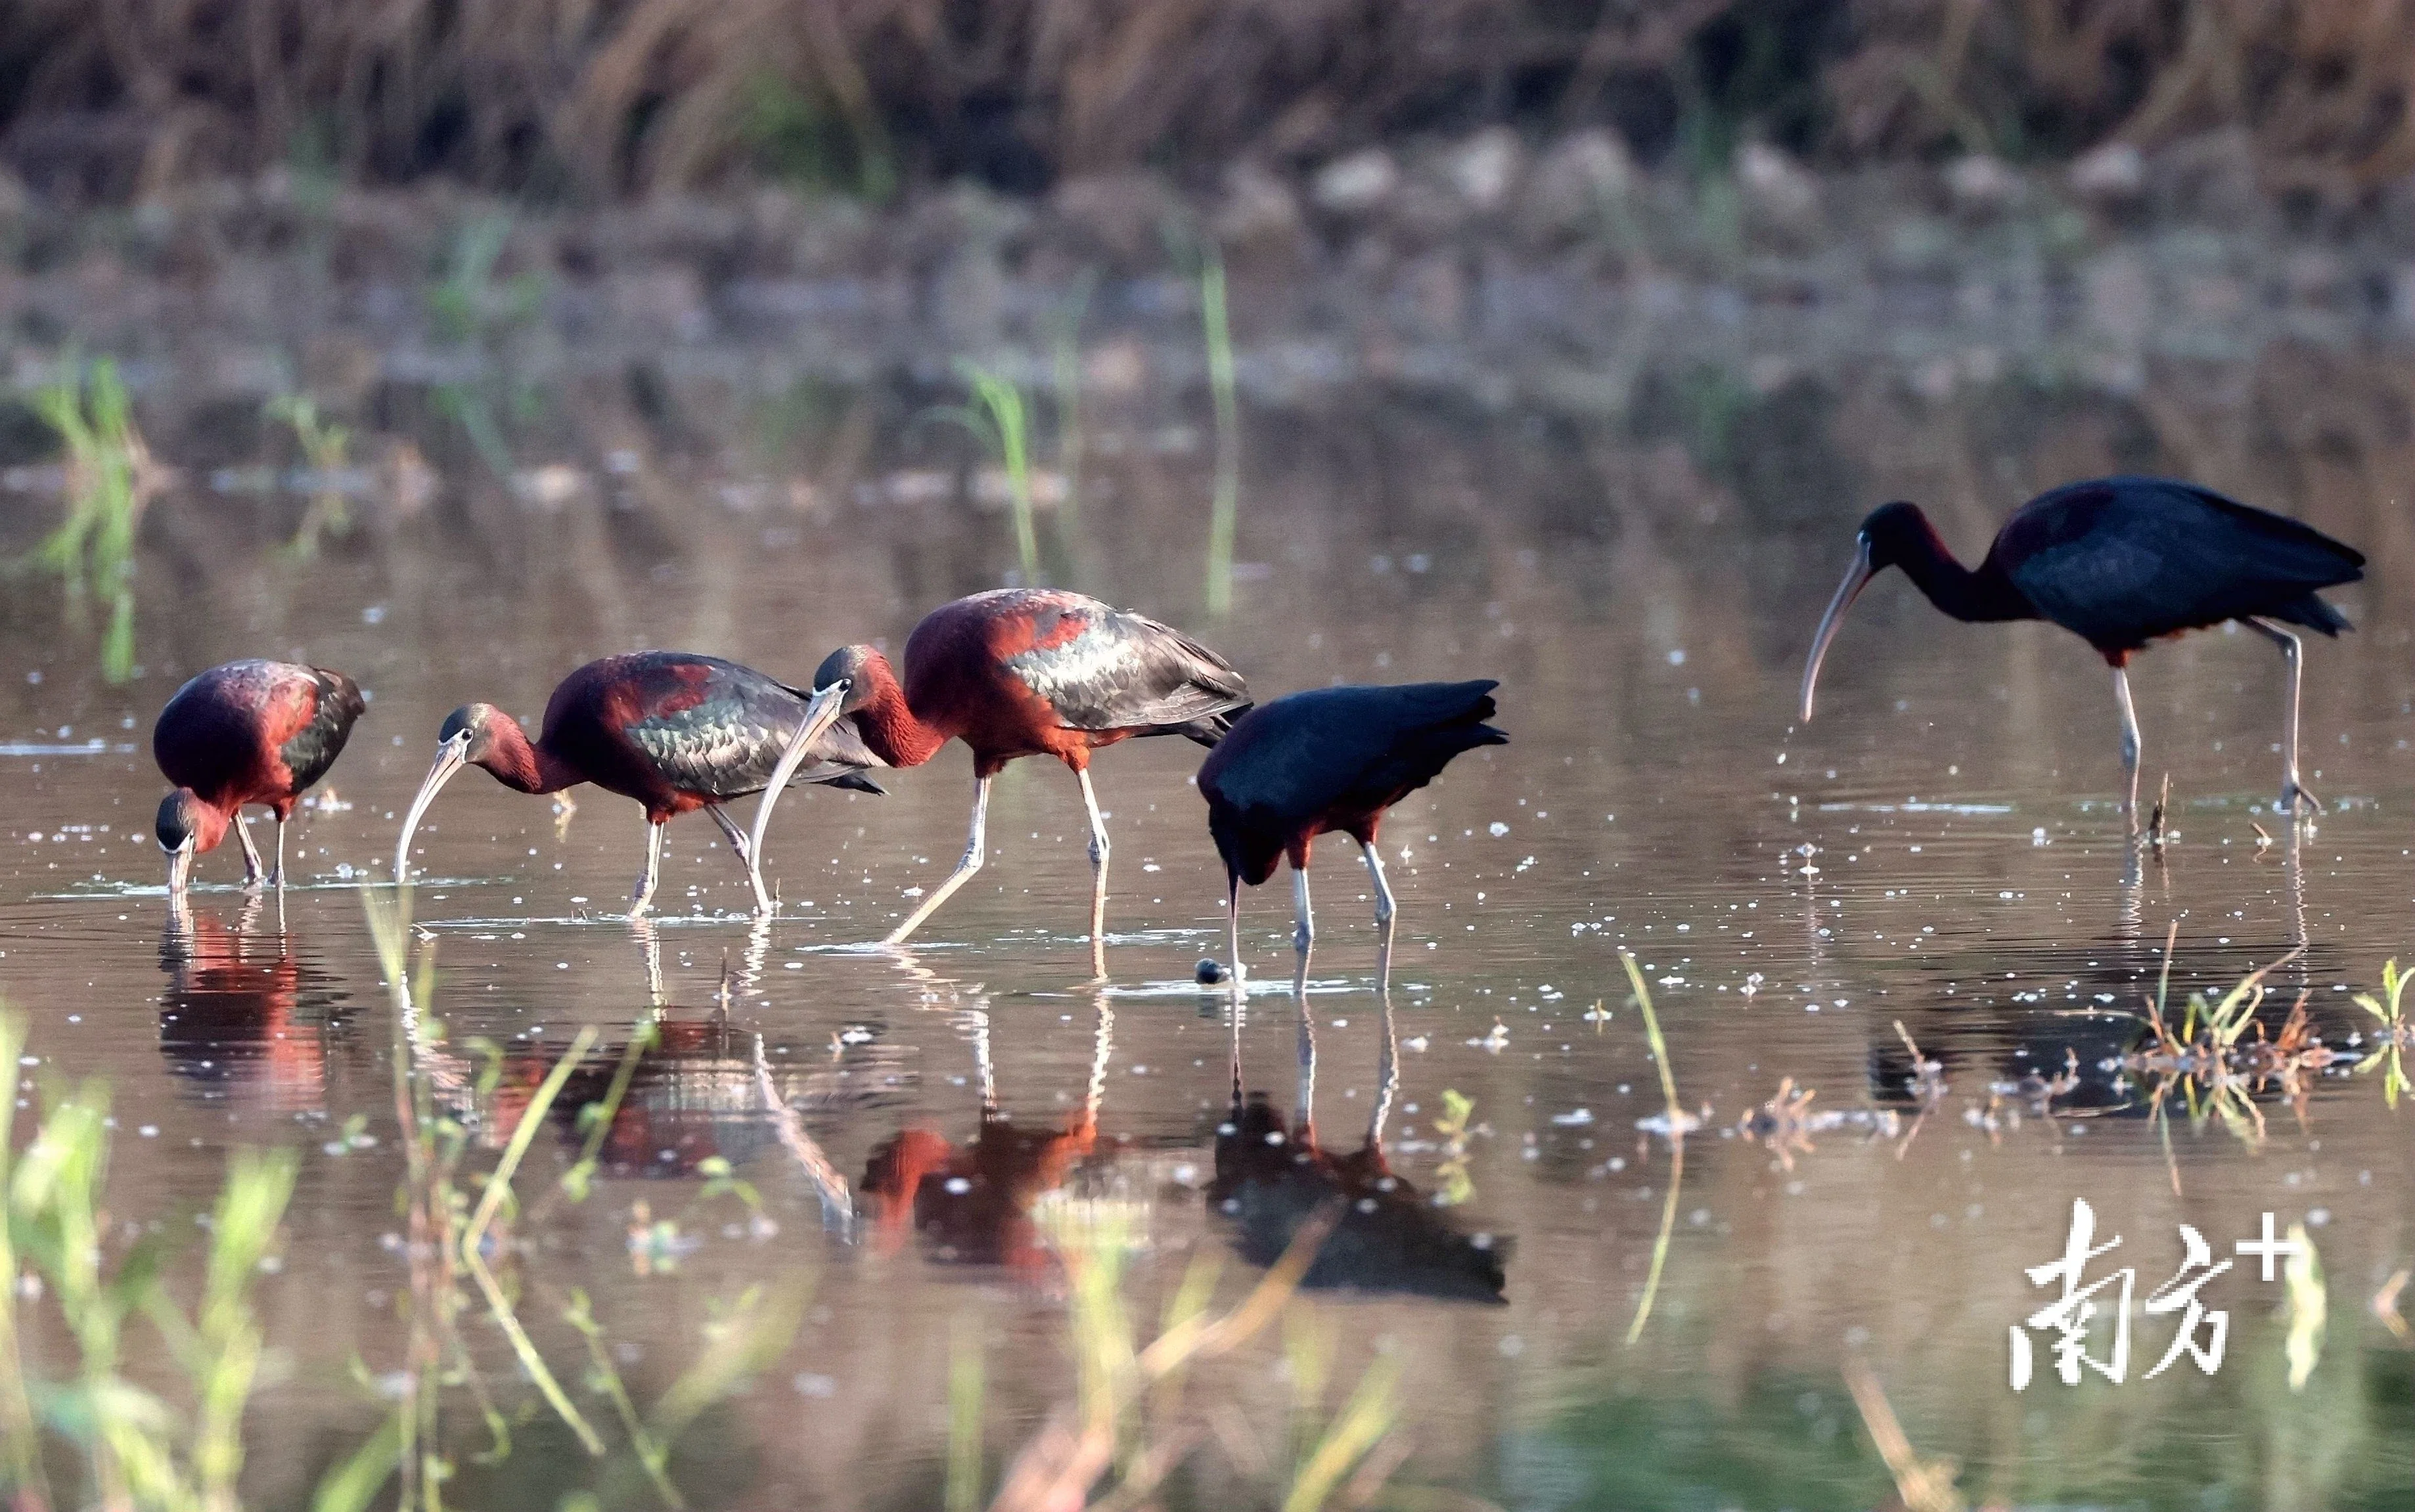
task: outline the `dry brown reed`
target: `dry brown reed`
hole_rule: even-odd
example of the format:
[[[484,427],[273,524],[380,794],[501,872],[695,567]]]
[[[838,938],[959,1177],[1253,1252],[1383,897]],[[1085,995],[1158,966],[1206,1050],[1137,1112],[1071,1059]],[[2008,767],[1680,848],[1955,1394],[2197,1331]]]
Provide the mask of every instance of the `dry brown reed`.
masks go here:
[[[707,187],[756,172],[880,198],[903,177],[974,176],[1033,190],[1061,176],[1163,165],[1198,178],[1243,157],[1302,164],[1374,141],[1507,121],[1536,133],[1599,121],[1620,127],[1643,155],[1762,133],[1831,161],[1973,151],[2049,159],[2115,141],[2151,147],[2181,135],[2231,128],[2268,186],[2342,200],[2414,169],[2415,0],[1601,0],[1575,5],[1526,0],[22,0],[0,46],[0,156],[47,191],[136,199],[185,178],[291,166],[375,183],[445,174],[487,187],[583,199]]]

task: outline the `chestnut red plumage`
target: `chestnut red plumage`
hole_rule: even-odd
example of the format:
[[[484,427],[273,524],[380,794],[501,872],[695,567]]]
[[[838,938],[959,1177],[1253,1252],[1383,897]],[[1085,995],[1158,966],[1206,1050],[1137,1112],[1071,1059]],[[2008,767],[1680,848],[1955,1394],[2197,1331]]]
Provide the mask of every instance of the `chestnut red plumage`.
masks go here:
[[[851,681],[844,708],[869,749],[892,767],[925,763],[951,739],[961,739],[972,751],[976,789],[968,845],[957,867],[883,942],[900,944],[983,864],[986,802],[992,779],[1008,762],[1025,756],[1052,756],[1076,773],[1088,813],[1094,879],[1090,928],[1093,970],[1103,976],[1103,914],[1109,842],[1088,771],[1092,751],[1135,737],[1178,734],[1212,746],[1250,700],[1244,681],[1224,658],[1164,624],[1077,593],[1047,589],[996,590],[953,601],[929,612],[911,632],[904,651],[902,675],[878,649],[856,644],[831,653],[815,675],[818,688]]]
[[[545,795],[587,782],[640,802],[649,826],[646,861],[632,897],[632,918],[646,912],[658,876],[664,826],[671,817],[702,808],[712,816],[748,873],[758,913],[773,908],[760,874],[760,852],[774,793],[791,780],[881,792],[861,772],[879,763],[841,718],[845,685],[810,695],[737,663],[693,653],[649,651],[599,659],[575,670],[555,687],[534,742],[511,716],[483,702],[457,709],[440,728],[438,756],[405,817],[394,860],[397,881],[406,878],[410,840],[421,816],[441,788],[465,766],[477,765],[516,791]],[[721,811],[726,801],[765,792],[750,838]]]
[[[297,801],[332,767],[366,705],[358,686],[341,672],[278,661],[248,659],[216,666],[188,681],[171,697],[156,723],[152,744],[158,766],[176,787],[159,806],[155,826],[156,838],[169,858],[168,886],[172,896],[186,891],[194,857],[217,847],[232,826],[245,852],[247,887],[282,886],[285,826]],[[268,806],[277,819],[277,862],[265,873],[239,811],[248,803]]]

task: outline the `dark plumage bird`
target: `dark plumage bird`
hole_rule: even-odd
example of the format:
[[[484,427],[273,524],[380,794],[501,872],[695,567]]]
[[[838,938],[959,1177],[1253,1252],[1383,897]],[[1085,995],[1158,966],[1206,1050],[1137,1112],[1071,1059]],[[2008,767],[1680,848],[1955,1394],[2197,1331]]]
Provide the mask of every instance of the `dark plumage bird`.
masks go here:
[[[1479,746],[1506,743],[1507,734],[1484,723],[1494,714],[1493,680],[1464,682],[1334,687],[1292,694],[1257,708],[1237,724],[1201,767],[1197,785],[1209,808],[1209,830],[1226,867],[1235,983],[1243,980],[1238,950],[1238,900],[1241,884],[1265,884],[1284,857],[1293,864],[1298,921],[1295,944],[1304,958],[1314,936],[1306,874],[1312,842],[1321,832],[1344,831],[1358,842],[1375,888],[1375,918],[1388,948],[1395,906],[1375,843],[1385,810],[1432,780],[1455,756]]]
[[[331,768],[366,705],[358,686],[342,672],[256,658],[208,668],[183,685],[166,704],[154,728],[153,750],[159,769],[176,787],[159,805],[155,828],[158,843],[169,855],[168,887],[172,895],[186,890],[194,857],[217,846],[232,825],[246,858],[246,886],[282,885],[285,827],[296,801]],[[265,872],[239,811],[254,802],[271,808],[277,820],[277,863]]]
[[[657,879],[664,826],[671,817],[702,808],[712,816],[748,873],[758,913],[772,909],[760,872],[760,850],[772,806],[769,796],[759,806],[751,838],[721,808],[729,800],[775,791],[791,780],[881,792],[862,771],[881,763],[841,717],[845,682],[809,695],[746,666],[704,655],[652,651],[603,658],[576,669],[554,689],[533,744],[517,721],[491,705],[477,702],[456,710],[442,726],[438,756],[406,815],[396,854],[396,879],[406,877],[410,841],[421,816],[444,785],[466,765],[479,766],[516,791],[543,795],[588,782],[643,804],[649,828],[645,865],[632,895],[632,917],[645,913]]]
[[[2362,555],[2302,523],[2238,502],[2207,488],[2170,479],[2125,476],[2071,484],[2033,499],[2009,516],[1977,570],[1961,567],[1916,505],[1894,502],[1872,512],[1860,527],[1856,558],[1819,624],[1801,686],[1801,718],[1809,721],[1821,663],[1850,605],[1875,574],[1899,566],[1940,610],[1967,622],[2045,619],[2087,639],[2113,667],[2130,815],[2136,823],[2139,741],[2125,669],[2129,657],[2154,640],[2236,619],[2274,641],[2288,661],[2287,756],[2280,807],[2293,814],[2316,801],[2299,782],[2298,732],[2302,648],[2288,623],[2333,636],[2350,625],[2317,591],[2362,578]]]
[[[959,599],[929,612],[913,630],[903,651],[903,681],[879,651],[857,644],[831,653],[815,675],[818,689],[845,679],[854,685],[844,705],[870,750],[892,767],[925,763],[952,737],[971,748],[977,786],[968,847],[956,868],[885,940],[900,944],[983,864],[985,813],[991,780],[1010,760],[1037,755],[1056,757],[1077,774],[1088,817],[1094,880],[1091,918],[1093,968],[1103,975],[1103,915],[1109,843],[1088,771],[1092,751],[1133,737],[1178,734],[1212,745],[1250,700],[1244,681],[1222,657],[1162,623],[1068,591],[998,590]]]

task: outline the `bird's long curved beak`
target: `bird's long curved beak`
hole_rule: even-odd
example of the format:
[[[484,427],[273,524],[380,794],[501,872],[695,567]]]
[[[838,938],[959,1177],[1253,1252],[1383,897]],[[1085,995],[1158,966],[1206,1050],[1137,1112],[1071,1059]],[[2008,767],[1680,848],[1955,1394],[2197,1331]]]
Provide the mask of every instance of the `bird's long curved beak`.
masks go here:
[[[841,677],[811,695],[800,728],[791,738],[758,802],[758,811],[750,836],[750,854],[759,869],[762,844],[773,806],[795,771],[802,764],[814,741],[841,717],[851,681]]]
[[[180,898],[187,892],[195,855],[195,840],[188,834],[178,846],[166,852],[168,861],[167,890],[172,899]]]
[[[1858,541],[1855,558],[1831,601],[1818,627],[1807,664],[1800,692],[1799,719],[1807,724],[1813,715],[1816,682],[1824,656],[1850,606],[1874,575],[1868,541]]]
[[[468,733],[464,732],[442,743],[435,760],[406,814],[400,832],[395,856],[394,876],[398,885],[407,880],[410,845],[416,827],[426,810],[447,782],[467,764]]]

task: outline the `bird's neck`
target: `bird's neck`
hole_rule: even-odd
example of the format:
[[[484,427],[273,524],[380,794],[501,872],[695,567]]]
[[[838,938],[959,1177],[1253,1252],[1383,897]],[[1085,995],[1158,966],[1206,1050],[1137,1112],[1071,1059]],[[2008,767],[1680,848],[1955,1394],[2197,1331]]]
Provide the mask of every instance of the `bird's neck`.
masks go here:
[[[237,810],[234,804],[222,808],[213,801],[200,801],[192,805],[194,850],[196,854],[207,853],[219,845],[232,825]]]
[[[523,728],[515,721],[500,718],[493,728],[490,748],[477,763],[506,786],[524,793],[546,794],[560,791],[586,780],[584,773],[548,750],[530,741]]]
[[[1939,610],[1966,622],[1995,621],[2038,618],[2037,610],[2012,583],[1991,553],[1975,571],[1961,565],[1924,519],[1921,533],[1898,546],[1898,565]]]
[[[891,766],[901,768],[922,765],[931,759],[952,733],[922,720],[911,707],[889,660],[876,652],[864,664],[862,674],[871,685],[866,700],[850,713],[866,745]]]

